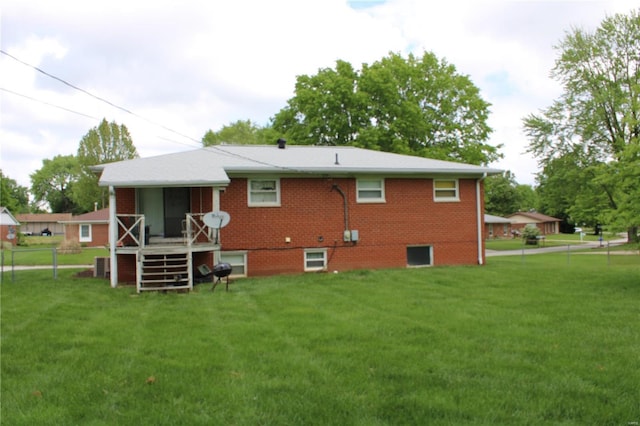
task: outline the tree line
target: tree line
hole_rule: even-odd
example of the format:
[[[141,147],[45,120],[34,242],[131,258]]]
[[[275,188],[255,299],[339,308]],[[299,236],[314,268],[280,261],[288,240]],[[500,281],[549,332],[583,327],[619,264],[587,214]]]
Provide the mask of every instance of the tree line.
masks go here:
[[[592,226],[602,223],[616,230],[627,230],[631,239],[637,238],[640,210],[640,20],[637,9],[627,15],[619,14],[605,18],[593,33],[572,28],[555,48],[558,54],[551,76],[563,85],[563,94],[547,108],[523,118],[523,131],[529,140],[528,151],[539,160],[540,171],[536,177],[536,186],[520,185],[511,171],[486,179],[485,203],[487,213],[502,215],[524,210],[536,210],[561,219],[568,225]],[[487,166],[502,157],[501,148],[488,143],[492,130],[487,123],[491,107],[468,76],[460,74],[453,65],[426,51],[422,56],[393,54],[357,69],[347,61],[337,60],[334,67],[321,69],[314,75],[297,76],[294,94],[264,127],[245,119],[235,121],[216,131],[208,130],[202,138],[203,147],[224,143],[270,144],[279,138],[286,138],[290,143],[333,146],[348,145],[384,151]],[[126,127],[105,120],[82,137],[76,155],[60,156],[43,160],[43,167],[31,175],[31,189],[24,188],[2,175],[1,204],[20,212],[47,203],[52,211],[80,213],[104,206],[108,202],[104,188],[100,188],[90,166],[138,156]],[[29,205],[29,191],[34,201]]]

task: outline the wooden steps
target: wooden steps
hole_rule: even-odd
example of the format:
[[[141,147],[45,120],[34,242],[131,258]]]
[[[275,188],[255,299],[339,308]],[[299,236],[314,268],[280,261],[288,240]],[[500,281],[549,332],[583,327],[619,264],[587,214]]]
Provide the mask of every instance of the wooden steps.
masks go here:
[[[138,264],[137,292],[147,291],[192,289],[191,259],[188,253],[175,253],[170,252],[160,253],[156,252],[152,253],[143,253],[139,253]]]

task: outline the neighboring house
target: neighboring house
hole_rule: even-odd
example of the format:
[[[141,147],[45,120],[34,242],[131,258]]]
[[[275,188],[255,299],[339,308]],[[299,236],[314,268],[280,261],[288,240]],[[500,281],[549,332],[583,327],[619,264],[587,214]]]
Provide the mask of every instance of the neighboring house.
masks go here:
[[[15,244],[20,223],[11,213],[8,209],[4,207],[0,207],[0,241],[7,241]]]
[[[98,210],[72,217],[71,220],[61,222],[64,226],[65,239],[68,241],[73,241],[88,247],[107,246],[109,242],[109,208]]]
[[[53,235],[64,235],[64,225],[60,222],[71,220],[73,214],[69,213],[46,213],[38,214],[28,213],[26,214],[17,214],[16,217],[21,223],[20,232],[30,235],[40,235],[42,231],[46,229],[50,230]]]
[[[521,232],[524,227],[528,225],[535,226],[540,230],[541,235],[559,234],[559,226],[561,219],[556,218],[535,212],[518,212],[508,216],[512,223],[512,229]]]
[[[222,145],[148,158],[140,158],[97,166],[94,170],[101,174],[100,185],[109,187],[111,236],[111,286],[134,281],[139,291],[147,289],[191,288],[203,265],[211,266],[220,262],[232,264],[234,275],[248,276],[357,269],[484,263],[483,178],[500,170],[478,166],[348,147],[286,146],[281,140],[278,146]]]
[[[485,238],[494,238],[511,237],[511,220],[503,217],[492,215],[486,214],[484,215],[485,229]]]

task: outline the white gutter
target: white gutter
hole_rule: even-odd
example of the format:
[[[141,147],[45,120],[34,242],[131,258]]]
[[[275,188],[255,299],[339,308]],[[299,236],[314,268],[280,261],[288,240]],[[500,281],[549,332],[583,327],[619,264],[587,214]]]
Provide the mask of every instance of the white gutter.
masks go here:
[[[478,259],[478,265],[484,265],[483,256],[483,238],[482,219],[483,215],[482,206],[482,202],[480,198],[481,193],[480,189],[481,183],[487,176],[486,171],[481,178],[477,179],[476,184],[476,193],[477,215],[477,229]]]
[[[112,288],[116,288],[118,281],[118,269],[116,253],[116,245],[118,237],[118,227],[116,213],[116,202],[115,189],[113,186],[109,186],[109,239],[110,261],[110,284]]]

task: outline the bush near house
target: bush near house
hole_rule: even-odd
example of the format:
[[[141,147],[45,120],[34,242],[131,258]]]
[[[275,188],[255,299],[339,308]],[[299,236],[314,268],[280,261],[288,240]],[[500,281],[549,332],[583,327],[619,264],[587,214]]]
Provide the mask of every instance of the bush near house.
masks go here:
[[[522,233],[522,237],[525,241],[526,244],[531,245],[538,245],[538,238],[541,234],[539,229],[534,225],[528,225],[523,228]]]

